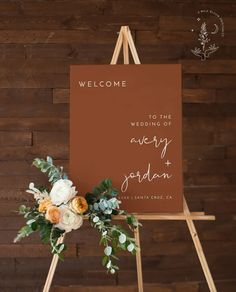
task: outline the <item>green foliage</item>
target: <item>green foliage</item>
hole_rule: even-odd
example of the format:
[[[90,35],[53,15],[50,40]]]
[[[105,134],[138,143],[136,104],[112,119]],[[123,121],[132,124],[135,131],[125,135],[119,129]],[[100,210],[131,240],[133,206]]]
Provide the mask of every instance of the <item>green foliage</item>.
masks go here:
[[[142,226],[142,224],[138,222],[138,221],[134,215],[132,214],[130,214],[124,211],[121,211],[120,214],[126,215],[126,223],[132,228],[130,229],[135,228],[139,227],[137,226]]]
[[[66,173],[63,172],[63,167],[56,166],[53,164],[53,160],[52,158],[48,156],[46,160],[38,158],[35,158],[33,162],[33,165],[38,168],[41,172],[46,173],[47,173],[49,180],[50,183],[54,184],[57,180],[62,179],[66,179],[68,178]]]
[[[18,242],[25,237],[29,236],[30,234],[34,232],[31,228],[31,227],[27,225],[25,226],[24,226],[19,230],[17,235],[14,240],[14,243]]]
[[[133,254],[135,254],[138,248],[133,237],[130,236],[129,232],[119,225],[113,225],[110,221],[106,221],[100,220],[97,214],[92,213],[94,214],[90,214],[89,219],[92,226],[99,231],[100,235],[101,235],[100,242],[104,247],[104,255],[102,259],[102,264],[106,267],[108,272],[114,274],[117,269],[118,271],[118,266],[116,265],[116,261],[119,260],[116,253],[122,250],[127,251]]]
[[[21,216],[22,214],[26,220],[26,226],[23,226],[19,231],[16,238],[15,237],[14,242],[18,242],[19,241],[23,238],[30,235],[32,233],[36,231],[39,231],[40,236],[42,240],[43,241],[48,242],[48,240],[46,240],[46,235],[42,236],[41,237],[41,233],[45,233],[45,229],[48,228],[52,229],[52,224],[48,221],[45,218],[43,214],[38,211],[37,204],[34,208],[26,207],[25,205],[21,205],[18,212]]]
[[[31,208],[29,207],[24,206],[26,205],[20,205],[19,207],[19,211],[17,212],[21,215],[24,215],[28,213],[29,211],[30,213]]]
[[[39,213],[37,203],[34,209],[23,205],[19,206],[19,214],[24,216],[27,219],[26,226],[22,226],[13,242],[18,242],[18,241],[36,231],[38,231],[40,238],[43,243],[51,243],[52,253],[56,253],[63,260],[62,253],[66,248],[65,244],[58,244],[58,240],[64,232],[64,231],[57,228],[54,228],[53,224],[46,220],[44,214]],[[60,179],[67,179],[67,175],[63,171],[63,167],[54,166],[52,158],[48,156],[46,160],[38,158],[34,159],[33,164],[36,167],[42,172],[47,174],[49,179],[49,183],[53,184]],[[47,189],[44,187],[39,188],[41,192]]]
[[[40,213],[36,207],[31,209],[30,207],[27,207],[23,205],[22,204],[19,208],[19,214],[23,215],[27,219],[26,224],[26,225],[21,228],[18,232],[17,236],[14,240],[15,243],[28,236],[34,232],[38,231],[41,241],[46,244],[46,243],[50,243],[51,245],[51,249],[52,253],[57,254],[63,260],[62,253],[66,248],[65,244],[60,244],[59,245],[58,240],[62,235],[64,231],[54,227],[52,223],[45,219],[45,216],[41,213]]]
[[[52,224],[49,222],[45,220],[45,222],[41,222],[43,223],[39,225],[39,234],[40,238],[43,243],[49,243],[50,241],[50,237],[52,229]]]
[[[63,254],[63,253],[66,249],[66,245],[63,243],[59,243],[58,241],[60,237],[64,234],[64,231],[54,227],[52,227],[51,230],[50,235],[51,251],[53,254],[57,254],[62,261],[64,259]]]
[[[113,215],[117,215],[118,214],[126,216],[126,222],[132,231],[140,225],[137,220],[133,215],[129,214],[122,210],[119,210],[120,201],[116,198],[117,194],[117,190],[113,189],[111,180],[106,180],[101,182],[98,186],[94,188],[93,193],[88,193],[85,198],[90,202],[88,215],[90,223],[94,228],[98,230],[101,236],[100,240],[100,244],[104,245],[104,255],[102,259],[102,264],[106,267],[108,272],[114,274],[118,267],[115,263],[118,259],[116,256],[116,253],[122,250],[135,254],[138,248],[135,243],[135,239],[121,226],[112,224],[111,220]]]
[[[92,193],[88,193],[85,195],[86,199],[89,204],[92,204],[96,202],[101,198],[111,199],[112,198],[117,196],[118,192],[114,187],[113,189],[112,183],[110,179],[106,179],[102,181],[101,182],[101,183],[93,189]]]

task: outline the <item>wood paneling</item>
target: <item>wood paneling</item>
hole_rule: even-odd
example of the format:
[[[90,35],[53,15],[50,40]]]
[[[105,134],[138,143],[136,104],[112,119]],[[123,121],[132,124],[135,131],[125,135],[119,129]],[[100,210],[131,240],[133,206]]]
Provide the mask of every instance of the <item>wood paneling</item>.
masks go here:
[[[120,25],[130,25],[140,58],[142,63],[181,63],[183,67],[183,142],[185,194],[191,210],[216,214],[217,222],[196,222],[199,233],[218,291],[232,292],[236,290],[235,270],[236,266],[236,222],[233,218],[236,211],[236,92],[236,4],[234,0],[180,0],[174,1],[130,0],[62,0],[48,1],[18,0],[12,1],[2,0],[0,7],[0,156],[0,291],[15,292],[41,291],[50,261],[49,247],[40,243],[37,235],[28,238],[20,244],[14,245],[12,241],[18,228],[25,222],[14,213],[20,203],[32,204],[32,197],[24,191],[31,180],[40,185],[48,181],[31,166],[32,158],[49,155],[53,156],[59,164],[63,163],[67,169],[68,164],[69,110],[69,64],[109,64]],[[208,290],[186,226],[184,222],[163,222],[145,222],[141,232],[142,237],[145,292],[152,291],[204,292]],[[116,276],[107,276],[100,263],[101,248],[97,247],[98,235],[85,224],[82,229],[68,235],[66,240],[69,245],[65,262],[59,264],[54,283],[58,286],[52,291],[135,291],[136,278],[135,259],[122,254],[120,263],[121,269]],[[225,24],[225,38],[217,39],[219,48],[205,63],[201,61],[191,53],[191,49],[198,45],[197,32],[193,33],[190,29],[195,28],[198,9],[210,9],[222,16]],[[85,289],[79,285],[92,286]]]

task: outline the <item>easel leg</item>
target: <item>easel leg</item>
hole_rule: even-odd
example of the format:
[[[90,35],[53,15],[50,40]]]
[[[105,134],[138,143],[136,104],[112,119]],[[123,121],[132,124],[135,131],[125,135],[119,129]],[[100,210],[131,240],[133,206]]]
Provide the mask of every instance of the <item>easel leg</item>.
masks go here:
[[[194,243],[195,248],[203,270],[205,277],[207,281],[210,292],[217,292],[211,273],[203,251],[202,246],[195,227],[193,220],[187,218],[186,220],[192,239]],[[190,212],[187,204],[185,198],[184,199],[184,212],[186,215],[190,215]]]
[[[54,254],[52,259],[49,271],[47,277],[44,287],[43,292],[49,292],[51,285],[55,272],[58,262],[59,257],[57,256],[59,255]],[[62,243],[64,240],[64,235],[62,236],[58,239],[58,243]]]
[[[127,27],[124,27],[123,32],[123,52],[124,60],[124,64],[129,64],[129,52],[128,41],[127,37],[128,29]]]
[[[112,65],[117,64],[118,59],[122,45],[123,41],[123,27],[121,27],[117,41],[113,54],[110,64]]]
[[[138,247],[138,250],[136,254],[136,260],[137,272],[138,286],[138,290],[139,292],[143,292],[143,283],[142,266],[141,253],[140,242],[140,238],[139,227],[137,227],[134,232],[135,238],[136,243]]]

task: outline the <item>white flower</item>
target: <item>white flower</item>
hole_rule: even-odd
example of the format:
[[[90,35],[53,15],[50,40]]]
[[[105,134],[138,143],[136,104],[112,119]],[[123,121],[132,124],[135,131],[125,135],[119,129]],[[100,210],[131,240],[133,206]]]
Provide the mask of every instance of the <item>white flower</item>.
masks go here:
[[[56,181],[53,186],[50,193],[51,200],[53,204],[58,206],[59,205],[63,203],[66,203],[71,199],[77,194],[77,190],[76,192],[75,187],[71,186],[73,185],[72,181],[65,179],[61,179],[57,181]]]
[[[70,232],[71,230],[75,230],[81,227],[81,226],[83,222],[83,217],[80,215],[76,214],[66,205],[60,205],[59,208],[61,212],[59,222],[58,224],[54,224],[56,225],[54,226],[62,230],[65,230],[65,232]]]

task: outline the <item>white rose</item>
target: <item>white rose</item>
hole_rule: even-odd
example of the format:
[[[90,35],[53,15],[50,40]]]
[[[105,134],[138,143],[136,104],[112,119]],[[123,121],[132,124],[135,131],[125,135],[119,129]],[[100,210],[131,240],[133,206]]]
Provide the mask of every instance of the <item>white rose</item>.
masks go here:
[[[59,208],[61,212],[59,222],[58,224],[54,224],[56,225],[54,226],[62,230],[65,230],[65,232],[70,232],[71,230],[75,230],[81,227],[81,226],[83,222],[83,217],[80,215],[76,214],[66,205],[60,205]]]
[[[76,192],[75,187],[71,186],[73,185],[72,181],[65,179],[59,179],[61,180],[56,181],[53,186],[50,193],[51,200],[53,204],[58,206],[59,205],[63,203],[66,203],[71,199],[77,194],[77,190]]]

